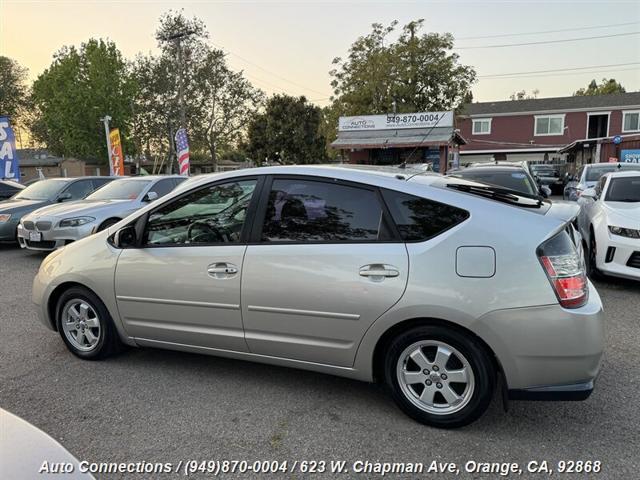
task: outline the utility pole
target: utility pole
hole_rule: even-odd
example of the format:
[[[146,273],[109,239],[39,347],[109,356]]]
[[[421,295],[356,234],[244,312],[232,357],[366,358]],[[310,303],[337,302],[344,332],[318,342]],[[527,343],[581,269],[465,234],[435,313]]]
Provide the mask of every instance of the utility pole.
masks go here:
[[[187,128],[186,121],[186,115],[184,101],[184,72],[183,57],[182,40],[187,37],[196,33],[196,30],[187,30],[170,35],[162,36],[157,36],[158,40],[169,42],[175,42],[177,51],[178,69],[178,92],[179,120],[179,128]],[[170,152],[171,152],[174,140],[171,136],[170,141]],[[173,135],[173,129],[171,129],[171,135]]]
[[[110,139],[110,134],[109,123],[112,119],[112,117],[106,115],[99,120],[103,122],[105,130],[105,134],[107,146],[108,155],[109,175],[113,176],[114,172],[113,171],[113,165],[111,159],[111,155],[112,149]]]

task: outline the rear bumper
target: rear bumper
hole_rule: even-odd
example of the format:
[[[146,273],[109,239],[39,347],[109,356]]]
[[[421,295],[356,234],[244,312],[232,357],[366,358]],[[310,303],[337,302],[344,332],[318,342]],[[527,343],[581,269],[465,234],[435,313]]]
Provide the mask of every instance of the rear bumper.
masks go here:
[[[565,309],[558,304],[502,310],[491,312],[480,318],[472,327],[489,345],[495,354],[506,379],[506,385],[511,397],[543,398],[582,397],[586,398],[599,372],[604,346],[604,315],[600,298],[595,288],[589,284],[589,301],[581,308]]]
[[[594,387],[594,379],[586,382],[566,385],[558,385],[539,387],[520,389],[514,389],[508,390],[508,399],[513,400],[553,401],[580,401],[585,400],[592,394]]]

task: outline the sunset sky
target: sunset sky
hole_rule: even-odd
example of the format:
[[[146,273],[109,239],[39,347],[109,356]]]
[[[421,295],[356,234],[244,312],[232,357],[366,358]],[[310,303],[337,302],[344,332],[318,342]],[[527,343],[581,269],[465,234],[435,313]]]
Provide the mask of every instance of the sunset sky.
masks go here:
[[[323,106],[331,93],[329,72],[333,57],[345,55],[349,46],[358,36],[368,33],[372,22],[387,24],[396,18],[402,24],[414,19],[425,18],[425,30],[454,33],[462,63],[474,66],[480,78],[473,88],[475,100],[506,100],[513,91],[538,89],[540,97],[565,96],[586,85],[592,78],[615,77],[630,91],[640,91],[640,1],[476,1],[472,2],[418,1],[210,1],[126,1],[122,0],[36,1],[0,0],[0,53],[14,59],[27,68],[33,79],[50,64],[54,52],[64,45],[79,44],[92,36],[112,39],[127,58],[132,58],[136,53],[154,51],[156,47],[154,36],[159,16],[168,9],[183,8],[186,15],[200,17],[208,26],[211,43],[227,50],[229,63],[235,69],[243,69],[252,83],[269,93],[280,92],[296,95],[303,94]],[[541,42],[614,35],[579,41],[500,47],[495,45]],[[522,76],[490,77],[494,75],[587,67],[581,70],[527,74]]]

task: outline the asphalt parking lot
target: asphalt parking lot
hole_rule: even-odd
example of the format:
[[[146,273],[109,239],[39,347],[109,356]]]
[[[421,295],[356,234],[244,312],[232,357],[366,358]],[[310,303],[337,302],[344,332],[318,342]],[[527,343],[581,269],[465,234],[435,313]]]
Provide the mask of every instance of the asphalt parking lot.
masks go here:
[[[475,424],[452,432],[423,427],[402,414],[382,387],[319,374],[212,357],[150,349],[133,349],[104,362],[85,362],[70,354],[59,337],[38,323],[31,302],[31,281],[43,257],[11,247],[0,247],[0,406],[20,416],[53,436],[78,458],[93,461],[145,461],[172,462],[215,459],[242,460],[345,460],[447,462],[513,462],[575,460],[600,460],[604,468],[598,478],[636,478],[640,469],[640,347],[640,283],[615,279],[597,283],[607,314],[607,347],[602,372],[593,395],[583,403],[511,402],[509,413],[503,413],[501,401],[495,400],[488,413]],[[96,478],[120,478],[116,474]],[[473,478],[463,472],[458,478]]]

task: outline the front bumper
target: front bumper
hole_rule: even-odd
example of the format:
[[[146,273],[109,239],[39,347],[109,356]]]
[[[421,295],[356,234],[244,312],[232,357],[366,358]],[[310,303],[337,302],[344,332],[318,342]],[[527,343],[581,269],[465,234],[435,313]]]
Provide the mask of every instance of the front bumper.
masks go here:
[[[483,316],[471,327],[492,347],[506,380],[506,384],[511,396],[549,398],[576,397],[575,399],[586,398],[592,388],[592,383],[598,375],[605,342],[604,315],[600,298],[595,288],[589,283],[589,300],[584,306],[574,309],[565,309],[558,304],[493,311]]]
[[[609,275],[636,280],[640,280],[640,268],[633,265],[638,265],[638,263],[632,260],[632,255],[640,256],[640,239],[636,239],[615,235],[608,232],[605,238],[597,238],[596,261],[597,268],[603,273]]]
[[[56,226],[59,221],[54,221],[51,229],[42,231],[38,230],[41,234],[41,241],[35,243],[29,239],[29,233],[37,230],[27,230],[24,226],[22,222],[18,225],[17,232],[17,238],[21,247],[31,250],[44,251],[51,251],[64,246],[72,242],[91,235],[96,227],[96,222],[91,222],[87,224],[75,227],[60,228]]]
[[[13,214],[9,221],[0,223],[0,242],[10,242],[12,243],[16,241],[16,231],[18,224],[18,220],[13,218],[16,216]]]

